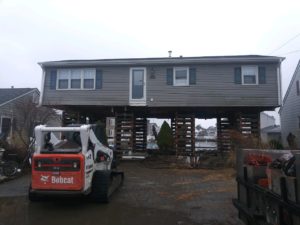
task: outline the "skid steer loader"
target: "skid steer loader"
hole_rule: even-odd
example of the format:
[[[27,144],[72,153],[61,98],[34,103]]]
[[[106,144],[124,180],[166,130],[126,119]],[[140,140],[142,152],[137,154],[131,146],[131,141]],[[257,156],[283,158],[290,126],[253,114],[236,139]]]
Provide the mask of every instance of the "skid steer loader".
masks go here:
[[[35,150],[32,157],[32,172],[31,183],[28,195],[30,201],[40,200],[42,196],[46,196],[53,195],[57,196],[74,195],[83,195],[88,196],[93,200],[97,202],[108,202],[111,195],[122,183],[124,178],[123,172],[117,171],[114,165],[114,157],[113,150],[103,145],[97,135],[99,132],[99,127],[95,125],[81,125],[69,127],[48,127],[40,125],[35,128],[35,138],[36,136]]]

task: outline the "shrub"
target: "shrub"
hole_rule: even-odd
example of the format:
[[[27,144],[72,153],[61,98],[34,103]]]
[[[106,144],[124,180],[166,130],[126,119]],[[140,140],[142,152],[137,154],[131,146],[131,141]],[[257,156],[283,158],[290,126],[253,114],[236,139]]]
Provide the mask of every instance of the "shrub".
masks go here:
[[[173,150],[173,142],[174,144],[173,138],[172,131],[169,125],[165,120],[158,134],[157,140],[157,144],[158,144],[160,150],[165,152],[169,152],[169,151]]]

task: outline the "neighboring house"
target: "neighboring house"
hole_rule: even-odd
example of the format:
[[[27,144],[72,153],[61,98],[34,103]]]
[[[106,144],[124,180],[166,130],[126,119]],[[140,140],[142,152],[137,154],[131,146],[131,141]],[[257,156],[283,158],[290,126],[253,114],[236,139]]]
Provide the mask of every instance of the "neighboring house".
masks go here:
[[[195,118],[204,119],[217,118],[218,143],[227,142],[219,147],[229,146],[227,135],[228,128],[238,128],[245,133],[243,129],[252,134],[259,134],[259,130],[255,128],[258,124],[260,111],[272,110],[281,105],[281,63],[284,58],[270,56],[246,55],[241,56],[183,57],[120,59],[86,60],[70,60],[46,62],[39,63],[43,71],[43,79],[40,104],[68,111],[73,111],[90,117],[92,121],[106,117],[118,117],[116,126],[120,132],[125,131],[128,136],[126,143],[122,143],[122,135],[116,134],[117,149],[134,149],[137,142],[141,146],[145,146],[145,133],[139,134],[139,129],[144,130],[147,125],[146,119],[142,122],[135,118],[170,118],[175,141],[175,147],[181,151],[189,144],[193,152],[195,129]],[[241,120],[251,123],[251,126],[243,127],[245,123],[240,123]]]
[[[207,135],[207,136],[216,138],[217,136],[217,128],[213,126],[211,126],[206,129]]]
[[[267,143],[274,140],[280,142],[281,144],[281,127],[278,125],[274,125],[272,126],[268,126],[261,129],[261,138],[262,142]]]
[[[268,114],[264,112],[263,111],[260,115],[260,128],[262,129],[266,127],[274,126],[276,123],[275,117]]]
[[[18,120],[20,123],[20,119],[16,114],[16,112],[15,105],[22,101],[26,98],[30,98],[34,102],[38,103],[39,96],[39,92],[38,89],[34,88],[15,88],[11,87],[13,88],[1,88],[0,91],[0,136],[7,138],[7,137],[11,137],[13,130],[14,127],[18,125]]]
[[[277,126],[276,123],[275,117],[263,112],[260,115],[260,125],[261,141],[265,143],[269,143],[270,141],[275,140],[281,142],[281,128],[278,124]]]
[[[196,137],[199,138],[202,136],[206,136],[207,134],[206,129],[204,128],[199,124],[194,128],[196,128],[195,133],[196,131]]]
[[[284,98],[282,107],[280,108],[281,126],[282,142],[284,147],[288,147],[287,138],[290,132],[291,133],[295,136],[295,143],[299,149],[300,145],[300,88],[299,84],[300,80],[300,61],[299,61],[292,78]]]

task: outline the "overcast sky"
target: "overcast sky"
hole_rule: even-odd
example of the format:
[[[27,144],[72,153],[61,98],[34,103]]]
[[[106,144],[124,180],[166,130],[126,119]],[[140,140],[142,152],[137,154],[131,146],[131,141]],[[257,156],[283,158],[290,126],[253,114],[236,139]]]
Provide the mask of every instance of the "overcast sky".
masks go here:
[[[40,89],[41,83],[41,70],[36,62],[69,59],[90,59],[136,57],[168,57],[168,50],[173,50],[173,56],[195,56],[257,54],[281,56],[286,58],[282,65],[282,81],[284,94],[300,57],[300,1],[271,1],[253,0],[249,1],[215,0],[203,1],[199,0],[191,1],[159,0],[145,1],[141,0],[99,1],[27,0],[0,0],[0,88],[11,87],[36,87]]]

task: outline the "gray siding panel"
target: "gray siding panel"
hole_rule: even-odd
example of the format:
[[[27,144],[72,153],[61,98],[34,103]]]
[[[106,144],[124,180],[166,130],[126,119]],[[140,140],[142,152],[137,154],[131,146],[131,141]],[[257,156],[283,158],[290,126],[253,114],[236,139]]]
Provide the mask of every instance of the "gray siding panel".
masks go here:
[[[102,88],[94,90],[50,90],[50,77],[48,76],[45,77],[45,83],[43,101],[43,105],[128,105],[129,93],[129,67],[103,68],[105,67],[101,68],[102,74]]]
[[[300,134],[299,121],[298,117],[300,117],[300,96],[297,95],[297,91],[296,84],[297,80],[300,80],[300,70],[298,70],[295,75],[295,79],[291,81],[292,83],[290,91],[287,94],[284,104],[281,109],[280,115],[281,119],[281,125],[282,141],[284,146],[287,147],[288,145],[287,141],[287,137],[290,132],[296,136],[296,140],[298,148],[300,148]]]
[[[194,66],[196,69],[196,77],[197,81],[196,85],[182,87],[168,86],[164,83],[165,79],[166,67],[155,67],[156,75],[155,79],[148,79],[147,84],[147,99],[153,98],[153,101],[146,102],[148,106],[278,106],[277,68],[277,65],[265,65],[266,69],[266,84],[256,85],[247,85],[235,84],[234,79],[234,68],[241,65],[204,65]]]
[[[171,66],[155,66],[147,67],[147,95],[147,105],[151,107],[170,106],[221,106],[249,106],[274,107],[278,105],[277,64],[267,64],[263,65],[259,64],[258,66],[265,66],[266,70],[266,84],[254,85],[247,85],[235,84],[234,79],[234,68],[242,65],[234,64],[224,64],[220,65],[204,64],[202,65],[184,65],[196,69],[196,84],[182,87],[174,86],[166,84],[166,77],[167,69]],[[43,105],[92,105],[115,106],[129,105],[129,73],[130,67],[120,66],[114,67],[101,67],[103,75],[103,84],[102,89],[96,90],[80,90],[76,91],[50,90],[50,78],[46,75],[45,82]],[[150,72],[154,70],[154,76],[150,76]]]

